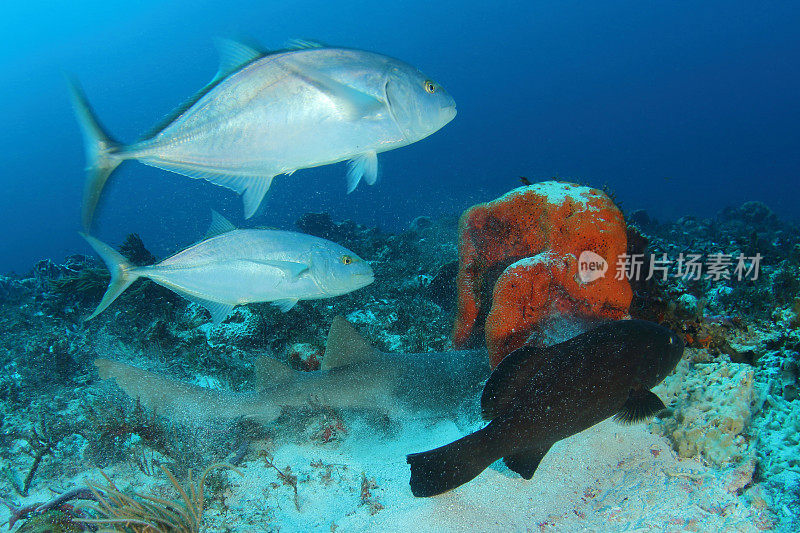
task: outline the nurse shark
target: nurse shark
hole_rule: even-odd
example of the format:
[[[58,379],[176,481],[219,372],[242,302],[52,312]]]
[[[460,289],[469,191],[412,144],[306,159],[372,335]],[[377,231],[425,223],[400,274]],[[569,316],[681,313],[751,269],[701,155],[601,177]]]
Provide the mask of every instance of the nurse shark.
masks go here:
[[[101,378],[115,380],[125,393],[147,407],[184,421],[199,423],[211,420],[227,420],[246,418],[265,423],[275,420],[284,409],[308,406],[310,399],[332,408],[375,411],[395,417],[401,411],[412,412],[429,411],[454,414],[467,402],[477,398],[483,382],[490,374],[486,351],[459,351],[415,354],[383,353],[371,346],[344,317],[336,316],[332,322],[320,371],[309,372],[295,371],[285,364],[267,357],[260,357],[256,363],[256,390],[245,392],[226,392],[189,384],[126,364],[102,358],[95,361]]]

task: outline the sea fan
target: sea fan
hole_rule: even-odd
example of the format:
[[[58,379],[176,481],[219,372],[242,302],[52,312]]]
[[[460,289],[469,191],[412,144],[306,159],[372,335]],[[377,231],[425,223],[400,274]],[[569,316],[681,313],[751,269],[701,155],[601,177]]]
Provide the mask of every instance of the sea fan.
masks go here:
[[[127,494],[119,490],[112,480],[101,471],[108,485],[103,486],[89,482],[89,487],[98,502],[81,507],[92,514],[93,518],[81,519],[84,523],[97,525],[101,527],[100,531],[136,533],[197,533],[200,529],[204,508],[204,486],[209,472],[217,468],[229,468],[241,474],[236,468],[230,465],[217,463],[206,468],[197,483],[193,482],[191,469],[185,487],[182,486],[167,467],[161,464],[161,468],[180,496],[180,501],[171,501],[140,493]]]

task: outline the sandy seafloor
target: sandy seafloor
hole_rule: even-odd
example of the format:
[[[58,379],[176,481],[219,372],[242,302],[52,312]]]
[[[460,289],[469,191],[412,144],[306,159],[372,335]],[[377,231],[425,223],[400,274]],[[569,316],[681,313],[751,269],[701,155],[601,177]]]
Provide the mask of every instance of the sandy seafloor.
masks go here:
[[[134,286],[98,318],[83,324],[107,283],[82,282],[77,293],[71,275],[104,271],[95,260],[75,256],[64,263],[43,260],[30,274],[0,278],[0,364],[0,409],[3,423],[0,438],[0,496],[13,507],[51,500],[54,493],[102,481],[101,469],[123,490],[177,499],[177,494],[153,464],[164,463],[184,482],[186,466],[196,473],[215,461],[235,461],[238,472],[228,470],[208,489],[203,531],[796,531],[800,506],[800,400],[797,393],[800,331],[800,230],[776,220],[763,204],[747,204],[704,222],[688,218],[660,225],[640,221],[653,252],[696,248],[734,252],[757,236],[766,256],[760,281],[745,285],[674,280],[656,290],[667,321],[693,339],[676,371],[654,390],[670,408],[651,422],[629,426],[609,420],[554,445],[531,480],[527,482],[498,462],[471,482],[445,495],[422,499],[411,495],[406,455],[444,445],[483,425],[476,415],[390,413],[383,422],[364,412],[313,407],[287,414],[274,424],[194,428],[172,433],[168,419],[136,419],[129,400],[111,381],[99,380],[93,359],[106,356],[192,383],[233,391],[253,390],[253,359],[264,355],[293,363],[292,354],[322,349],[333,316],[343,315],[383,352],[449,351],[452,320],[452,286],[438,282],[455,256],[456,220],[422,221],[400,235],[318,217],[297,225],[304,231],[337,240],[371,261],[380,283],[330,301],[302,302],[285,315],[268,305],[241,306],[220,327],[210,327],[205,311],[150,283]],[[31,469],[36,449],[35,428],[54,445],[38,466],[26,497],[20,494],[21,481]],[[279,472],[297,476],[297,495]],[[10,519],[10,510],[0,506],[0,522]],[[340,419],[343,429],[321,434]]]
[[[241,463],[237,472],[228,471],[230,486],[206,511],[204,532],[287,531],[599,531],[761,531],[773,528],[768,510],[737,494],[752,476],[752,464],[728,469],[714,469],[696,460],[678,458],[667,440],[651,433],[646,424],[627,426],[608,420],[556,444],[546,456],[532,480],[527,482],[498,462],[473,481],[449,493],[431,498],[415,498],[408,487],[409,471],[404,455],[450,442],[466,430],[449,421],[431,422],[415,419],[402,421],[403,429],[389,440],[361,420],[352,425],[350,434],[337,446],[288,444],[274,450],[272,463],[282,469],[288,464],[298,478],[297,505],[292,487],[283,484],[274,470],[258,457]],[[167,495],[166,482],[147,476],[128,463],[105,469],[120,489]],[[95,469],[74,476],[76,486],[88,479],[103,481]],[[48,499],[47,490],[31,492],[30,501]],[[365,477],[370,485],[368,498],[362,492]],[[0,519],[9,519],[5,509]]]
[[[273,472],[248,462],[243,479],[233,478],[227,513],[208,513],[211,530],[251,531],[282,523],[281,530],[328,531],[337,527],[342,531],[719,531],[756,531],[770,527],[769,519],[736,495],[739,471],[719,472],[691,459],[678,459],[666,441],[649,433],[645,426],[626,427],[607,421],[557,444],[542,462],[533,479],[527,482],[498,463],[468,484],[443,495],[426,499],[414,498],[409,491],[405,453],[448,442],[462,435],[453,423],[439,423],[432,427],[412,422],[395,441],[371,440],[368,430],[347,440],[339,449],[324,452],[290,445],[276,451],[275,462],[305,466],[295,471],[302,478],[298,489],[300,512],[294,507],[292,493],[287,487],[265,491],[264,480],[276,477]],[[361,471],[377,483],[371,498],[383,507],[380,511],[360,502]],[[308,467],[310,460],[340,465],[331,485],[321,481],[321,469]],[[272,512],[259,511],[266,506],[274,507]]]

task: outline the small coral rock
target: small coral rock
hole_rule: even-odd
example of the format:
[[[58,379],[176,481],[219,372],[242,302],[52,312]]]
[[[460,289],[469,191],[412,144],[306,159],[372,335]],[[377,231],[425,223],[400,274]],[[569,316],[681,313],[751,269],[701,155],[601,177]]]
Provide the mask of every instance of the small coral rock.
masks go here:
[[[483,324],[492,364],[496,365],[505,355],[524,344],[538,323],[556,313],[567,313],[584,318],[620,319],[626,317],[632,294],[628,279],[616,279],[617,258],[625,253],[627,245],[626,226],[621,212],[602,191],[565,182],[548,181],[516,189],[489,203],[473,206],[462,215],[459,231],[458,309],[453,334],[454,345],[468,345]],[[608,261],[608,269],[604,276],[585,283],[578,275],[578,259],[583,251],[590,251]]]
[[[307,343],[294,343],[288,349],[287,357],[292,367],[299,370],[306,371],[312,371],[319,370],[323,356],[324,350],[318,346]]]

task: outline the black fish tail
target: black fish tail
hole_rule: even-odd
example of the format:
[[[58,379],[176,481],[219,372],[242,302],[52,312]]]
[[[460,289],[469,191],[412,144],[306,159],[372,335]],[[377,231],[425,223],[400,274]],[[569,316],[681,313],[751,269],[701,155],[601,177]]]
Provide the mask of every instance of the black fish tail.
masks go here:
[[[410,486],[414,496],[421,497],[433,496],[446,492],[472,480],[501,456],[494,449],[487,427],[444,446],[425,452],[407,455],[407,461],[411,467],[411,475]]]

